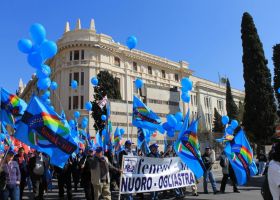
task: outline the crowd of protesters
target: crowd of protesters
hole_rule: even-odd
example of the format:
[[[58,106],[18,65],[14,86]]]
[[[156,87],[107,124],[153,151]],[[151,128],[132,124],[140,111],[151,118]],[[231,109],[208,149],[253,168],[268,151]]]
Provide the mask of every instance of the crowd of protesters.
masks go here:
[[[29,190],[33,189],[33,199],[38,200],[43,200],[45,191],[52,190],[52,186],[51,182],[53,178],[57,178],[58,184],[58,193],[59,199],[63,199],[66,195],[68,200],[72,200],[72,189],[77,191],[79,186],[84,189],[86,200],[97,200],[101,197],[107,200],[111,200],[111,191],[118,191],[119,186],[122,161],[124,155],[134,155],[160,158],[175,157],[176,155],[172,145],[168,145],[165,152],[159,152],[157,143],[150,145],[150,153],[146,155],[139,149],[136,153],[131,149],[132,144],[130,140],[126,140],[124,149],[117,154],[109,151],[104,153],[102,146],[95,149],[87,149],[84,153],[83,149],[79,149],[79,153],[74,157],[70,157],[63,168],[56,167],[49,164],[49,157],[43,153],[36,151],[26,154],[23,148],[19,148],[17,154],[10,150],[3,154],[1,161],[0,174],[0,200],[6,200],[10,197],[13,200],[21,200],[23,196],[23,192],[26,186]],[[209,178],[214,194],[224,193],[228,178],[232,181],[233,191],[239,193],[234,172],[229,161],[223,152],[220,159],[220,164],[222,168],[223,176],[220,188],[220,192],[217,188],[215,178],[213,174],[212,169],[215,159],[215,154],[210,147],[205,147],[205,153],[201,156],[206,169],[203,178],[204,193],[208,194],[207,183]],[[268,160],[272,160],[268,172],[271,177],[279,176],[279,143],[275,148],[278,153],[273,153],[273,156]],[[186,188],[178,188],[161,192],[163,197],[174,196],[179,199],[185,197]],[[150,199],[155,200],[159,199],[160,192],[152,192],[149,194],[137,193],[137,199]],[[121,195],[121,199],[132,200],[135,196],[131,194]],[[193,196],[198,196],[196,185],[191,187]],[[276,179],[270,178],[270,185],[273,185],[275,181],[279,183],[280,178]],[[260,160],[266,162],[264,156],[260,155]],[[260,168],[260,174],[264,173],[263,165]]]

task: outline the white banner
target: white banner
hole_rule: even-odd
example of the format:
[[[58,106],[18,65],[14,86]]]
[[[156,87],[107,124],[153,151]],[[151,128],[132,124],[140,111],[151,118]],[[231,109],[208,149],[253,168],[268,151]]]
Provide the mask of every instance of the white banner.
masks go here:
[[[195,179],[193,172],[183,163],[179,157],[163,158],[140,157],[134,156],[124,156],[123,164],[122,168],[123,172],[121,176],[120,187],[120,194],[133,193],[137,193],[157,191],[189,186],[194,185]]]

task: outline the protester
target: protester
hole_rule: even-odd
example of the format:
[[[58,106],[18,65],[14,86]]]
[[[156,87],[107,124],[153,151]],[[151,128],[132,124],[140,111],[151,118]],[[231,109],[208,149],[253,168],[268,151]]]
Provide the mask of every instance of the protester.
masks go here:
[[[151,152],[147,155],[147,157],[160,158],[160,153],[159,155],[158,147],[159,147],[157,143],[153,143],[155,144],[150,145],[150,147],[149,147]],[[149,193],[151,194],[151,195],[150,199],[152,200],[156,200],[160,199],[158,197],[158,192],[156,191],[154,192]]]
[[[81,175],[81,171],[79,165],[80,162],[83,157],[84,153],[83,154],[83,149],[81,148],[79,148],[79,152],[75,157],[73,160],[73,164],[71,170],[72,168],[72,174],[74,185],[75,191],[77,191],[78,185],[80,181]]]
[[[207,194],[208,194],[207,183],[209,177],[211,184],[214,194],[217,194],[219,192],[216,187],[216,183],[212,170],[212,166],[215,160],[213,158],[212,152],[210,147],[207,147],[206,146],[204,156],[203,154],[202,159],[204,163],[206,170],[204,173],[203,177],[203,181],[204,193]]]
[[[28,158],[24,151],[25,151],[23,147],[21,147],[20,149],[19,147],[18,153],[19,154],[15,155],[14,160],[18,163],[21,174],[20,189],[20,200],[22,200],[23,194],[24,189],[27,183],[27,177],[29,176],[28,169]]]
[[[44,189],[45,188],[47,187],[47,182],[45,174],[48,166],[48,162],[47,158],[45,158],[41,152],[35,151],[35,156],[30,158],[29,163],[29,171],[33,188],[34,198],[36,200],[41,200],[43,199]]]
[[[107,158],[103,156],[103,151],[102,147],[96,147],[96,152],[94,157],[89,164],[90,164],[91,182],[93,186],[94,190],[94,199],[98,200],[101,195],[102,195],[103,199],[107,200],[111,200],[110,183],[109,167],[115,170],[120,172],[120,170],[116,168],[109,162]]]
[[[80,162],[79,165],[82,171],[81,172],[81,186],[84,188],[86,200],[94,200],[94,190],[93,185],[91,181],[91,164],[93,159],[94,153],[94,149],[91,148],[87,150],[87,154],[83,156],[83,157]]]
[[[20,198],[20,192],[19,188],[21,177],[20,170],[17,162],[15,161],[13,161],[14,156],[14,152],[10,150],[11,151],[8,151],[0,169],[0,173],[1,173],[3,177],[0,178],[5,182],[1,183],[1,188],[0,192],[1,200],[8,200],[9,196],[11,199],[12,200],[19,200]]]
[[[134,156],[134,152],[133,154],[131,146],[132,144],[133,143],[129,140],[127,140],[125,143],[125,149],[120,152],[119,155],[119,166],[122,166],[123,156],[126,155]],[[132,194],[126,194],[121,196],[123,196],[123,199],[127,200],[131,200],[133,199]]]
[[[225,189],[228,179],[229,177],[231,181],[233,186],[233,192],[238,193],[240,193],[238,189],[237,188],[236,182],[236,178],[232,167],[224,151],[223,151],[221,155],[220,162],[220,164],[222,168],[223,177],[221,183],[220,191],[221,193],[225,193]]]
[[[265,155],[263,150],[260,150],[260,152],[257,158],[258,160],[258,164],[259,164],[258,169],[258,173],[261,177],[263,175],[266,165],[267,159],[266,155]]]
[[[268,178],[269,188],[274,200],[279,200],[280,196],[280,142],[278,142],[274,147],[274,149],[272,153],[272,159],[269,164],[268,171]]]
[[[66,185],[67,193],[67,198],[68,200],[72,200],[72,187],[71,174],[73,162],[73,160],[71,156],[65,164],[63,168],[60,168],[55,166],[55,170],[57,174],[58,184],[59,194],[59,198],[62,200],[64,199],[64,188]]]

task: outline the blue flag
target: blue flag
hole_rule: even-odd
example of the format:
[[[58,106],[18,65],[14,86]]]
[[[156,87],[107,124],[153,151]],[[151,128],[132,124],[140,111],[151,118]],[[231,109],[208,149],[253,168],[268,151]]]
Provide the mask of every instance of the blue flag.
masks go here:
[[[186,165],[192,170],[196,177],[196,178],[200,178],[203,174],[205,170],[205,167],[203,162],[202,159],[200,151],[200,146],[197,135],[198,119],[193,121],[192,122],[189,127],[188,129],[186,123],[188,122],[185,122],[189,119],[185,119],[184,126],[184,130],[181,131],[181,138],[176,141],[174,145],[174,148],[177,154]]]
[[[17,96],[6,91],[5,89],[1,88],[1,108],[0,113],[1,121],[6,123],[14,127],[15,123],[20,120],[21,116],[24,112],[27,106],[27,104],[21,99]]]
[[[15,134],[15,138],[30,146],[32,148],[45,153],[49,155],[51,164],[55,165],[62,168],[65,164],[72,153],[77,149],[77,145],[74,140],[71,136],[71,130],[66,120],[64,120],[54,111],[48,106],[41,102],[39,98],[35,96],[33,96],[26,110],[23,115]]]
[[[149,130],[141,128],[138,128],[137,137],[137,148],[141,150],[142,151],[144,155],[148,155],[150,152],[149,146],[150,138],[151,134]]]
[[[162,133],[164,133],[165,130],[163,128],[161,124],[161,119],[148,107],[136,96],[134,94],[133,103],[133,111],[132,122],[135,127],[147,129],[151,131],[153,131],[157,130]]]
[[[243,130],[241,129],[237,134],[232,141],[227,143],[225,147],[224,151],[230,162],[233,169],[234,170],[238,185],[244,185],[250,177],[257,174],[257,168],[255,163],[253,160],[253,152],[251,147],[249,143]]]
[[[183,125],[179,133],[178,138],[179,139],[180,139],[184,136],[186,129],[187,131],[189,120],[190,110],[188,109],[187,115],[185,117]]]

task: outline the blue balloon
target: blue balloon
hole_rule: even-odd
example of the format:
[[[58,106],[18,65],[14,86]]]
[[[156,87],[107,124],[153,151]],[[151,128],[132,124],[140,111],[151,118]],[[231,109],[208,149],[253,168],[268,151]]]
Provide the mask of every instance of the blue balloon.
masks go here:
[[[137,89],[139,89],[143,87],[143,81],[144,80],[140,79],[137,78],[135,82],[135,85]]]
[[[127,39],[126,44],[127,46],[130,50],[136,47],[137,43],[138,42],[136,37],[134,36],[129,36]]]
[[[229,123],[229,117],[227,116],[222,116],[222,124],[225,125]]]
[[[238,121],[236,120],[232,120],[231,123],[231,127],[234,129],[238,127]]]
[[[183,119],[183,113],[181,112],[177,112],[175,115],[175,117],[177,121],[177,122],[181,122]]]
[[[29,32],[32,39],[35,43],[39,45],[45,40],[46,36],[46,32],[45,27],[38,23],[34,23],[36,24],[33,24],[30,28]]]
[[[187,88],[183,87],[181,89],[182,93],[189,92],[189,90]]]
[[[45,102],[48,106],[49,105],[51,104],[51,100],[50,99],[46,99]]]
[[[168,114],[166,118],[167,118],[167,121],[170,127],[175,127],[177,123],[177,121],[175,117],[173,116],[175,115]]]
[[[40,52],[39,54],[36,50],[35,52],[32,52],[28,54],[27,60],[29,64],[33,67],[37,69],[39,69],[39,68],[42,64],[43,63],[43,59],[40,54]]]
[[[51,92],[47,91],[40,97],[43,97],[41,98],[45,100],[48,99],[50,97],[50,93]]]
[[[86,110],[91,111],[92,109],[92,103],[90,102],[86,102],[85,106]]]
[[[107,118],[106,115],[102,115],[101,118],[104,122]]]
[[[180,131],[183,125],[183,122],[181,121],[177,123],[175,127],[176,132],[177,131]]]
[[[174,131],[172,130],[168,131],[167,132],[167,136],[170,137],[174,137],[175,135]]]
[[[168,124],[168,122],[166,122],[162,124],[162,127],[167,131],[168,131],[173,128],[169,126],[171,125]]]
[[[96,77],[93,77],[91,80],[91,82],[93,86],[97,86],[99,81],[98,80]]]
[[[27,39],[21,39],[20,41],[19,39],[17,46],[18,44],[18,49],[23,53],[29,54],[32,50],[32,45],[33,47],[31,40]]]
[[[277,92],[280,94],[280,88],[278,88]]]
[[[193,90],[192,89],[192,82],[189,78],[185,77],[183,79],[182,77],[181,83],[182,87],[189,91]]]
[[[71,88],[73,89],[77,89],[78,85],[78,84],[76,80],[72,80],[71,83]]]
[[[48,78],[43,78],[39,79],[37,83],[37,87],[41,90],[45,90],[49,88],[51,84],[51,82],[50,78],[46,77]]]
[[[57,51],[57,46],[55,42],[51,41],[44,41],[41,46],[40,51],[41,55],[43,59],[47,59],[51,58],[56,55]]]
[[[52,90],[56,90],[58,86],[56,82],[52,81],[54,82],[51,82],[50,89]]]
[[[83,119],[81,125],[81,126],[84,130],[86,128],[88,124],[88,120]]]
[[[231,135],[234,133],[234,129],[230,126],[229,126],[225,129],[226,133],[227,133]]]
[[[68,121],[70,122],[68,122],[71,127],[75,127],[75,122],[72,118],[71,120]]]
[[[120,128],[120,133],[122,136],[125,132],[126,131],[122,128]]]
[[[36,75],[39,79],[41,78],[45,78],[50,76],[51,72],[51,68],[47,65],[43,65],[38,69],[37,70]]]
[[[79,111],[75,111],[74,113],[74,117],[77,118],[81,117],[80,116],[80,112]]]
[[[189,92],[185,92],[181,94],[181,98],[183,102],[188,103],[190,102],[190,96]]]

